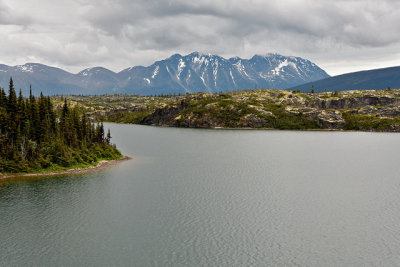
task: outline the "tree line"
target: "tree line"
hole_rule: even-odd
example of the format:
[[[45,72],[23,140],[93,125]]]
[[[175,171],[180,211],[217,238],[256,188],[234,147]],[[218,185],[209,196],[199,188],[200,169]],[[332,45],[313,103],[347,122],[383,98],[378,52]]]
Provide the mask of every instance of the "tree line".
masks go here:
[[[28,98],[24,98],[20,90],[17,97],[12,78],[10,78],[8,95],[4,89],[0,87],[0,173],[31,172],[46,169],[58,169],[70,167],[91,165],[102,159],[112,159],[121,157],[120,152],[110,142],[111,136],[109,131],[105,136],[104,127],[102,123],[95,124],[89,121],[85,112],[80,111],[77,107],[71,108],[66,99],[61,107],[55,109],[50,98],[42,95],[36,99],[31,90]]]

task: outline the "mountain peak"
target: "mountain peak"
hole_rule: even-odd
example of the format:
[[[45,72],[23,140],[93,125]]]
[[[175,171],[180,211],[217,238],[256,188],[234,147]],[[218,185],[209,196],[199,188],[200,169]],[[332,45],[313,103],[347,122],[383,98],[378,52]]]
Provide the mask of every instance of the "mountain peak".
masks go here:
[[[197,51],[195,51],[191,53],[186,56],[200,56],[204,55],[204,54]]]
[[[110,70],[103,67],[91,67],[93,68],[88,68],[81,71],[76,75],[82,76],[86,76],[95,74],[106,73],[115,73]]]
[[[167,59],[175,59],[180,58],[183,56],[181,54],[177,53],[174,54]]]

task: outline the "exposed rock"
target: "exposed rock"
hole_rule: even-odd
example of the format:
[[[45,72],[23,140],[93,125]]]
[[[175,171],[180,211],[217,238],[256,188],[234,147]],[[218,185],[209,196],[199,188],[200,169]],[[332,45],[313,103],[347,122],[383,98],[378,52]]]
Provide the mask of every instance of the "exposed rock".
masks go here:
[[[317,123],[324,128],[337,129],[343,127],[346,123],[344,119],[342,117],[340,112],[336,111],[330,111],[322,110],[317,116]]]
[[[217,108],[218,108],[218,103],[214,103],[216,102],[205,105],[206,110],[207,109],[212,109],[210,110]]]
[[[185,101],[181,101],[181,103],[177,105],[171,106],[170,107],[158,108],[152,113],[144,118],[141,123],[147,125],[154,125],[159,126],[174,125],[176,121],[175,118],[178,116],[180,111],[187,107],[187,103]]]
[[[267,122],[264,118],[261,118],[253,114],[248,114],[240,119],[240,122],[239,122],[242,127],[259,128],[261,128],[265,126]]]
[[[248,107],[254,109],[262,114],[262,115],[267,116],[275,117],[275,116],[272,112],[264,110],[264,108],[259,106],[249,105],[248,106]]]
[[[287,98],[283,98],[280,102],[280,104],[288,105],[293,106],[308,106],[307,103],[308,101],[304,98],[299,96],[295,96],[289,95],[289,97]]]
[[[227,110],[234,112],[236,112],[240,110],[235,106],[231,104],[230,103],[227,107]]]
[[[322,110],[315,108],[309,108],[286,107],[286,111],[290,113],[300,115],[305,118],[309,119],[314,120],[323,128],[336,129],[343,127],[345,125],[345,121],[342,117],[340,112],[336,111],[332,111]]]
[[[398,106],[393,105],[389,105],[387,106],[380,106],[376,107],[372,106],[367,106],[363,108],[357,110],[358,115],[359,114],[366,115],[373,115],[381,117],[395,117],[400,116],[400,107]]]
[[[388,105],[393,104],[400,105],[400,99],[391,97],[383,96],[364,95],[357,97],[346,97],[335,99],[327,99],[315,98],[315,106],[325,109],[347,109],[354,108],[363,107],[371,105],[373,106],[382,105]]]
[[[393,132],[400,132],[400,125],[390,125],[388,131]]]
[[[222,125],[221,120],[215,117],[213,117],[207,114],[202,115],[194,114],[188,114],[185,116],[180,118],[170,125],[178,127],[203,128],[209,128],[222,127],[225,125]]]

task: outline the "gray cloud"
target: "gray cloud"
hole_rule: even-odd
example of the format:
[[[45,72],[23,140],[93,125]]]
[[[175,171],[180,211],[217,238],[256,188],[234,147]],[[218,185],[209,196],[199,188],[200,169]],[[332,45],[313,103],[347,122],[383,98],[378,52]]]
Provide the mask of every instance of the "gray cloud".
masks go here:
[[[66,68],[76,72],[85,67],[100,65],[118,71],[126,67],[142,64],[146,65],[175,53],[185,54],[194,51],[219,54],[227,57],[234,56],[250,57],[254,54],[263,54],[272,52],[309,58],[332,74],[336,74],[360,69],[400,65],[400,56],[398,50],[400,43],[400,3],[396,1],[350,0],[329,1],[321,0],[221,0],[217,1],[205,0],[194,1],[174,0],[157,0],[153,1],[137,0],[69,0],[62,1],[38,0],[29,2],[20,0],[0,0],[0,36],[2,44],[0,55],[6,64],[21,64],[31,60]]]
[[[23,13],[18,10],[12,8],[8,5],[3,2],[0,1],[0,24],[1,26],[8,25],[27,25],[32,22],[31,21],[30,17],[27,15]]]

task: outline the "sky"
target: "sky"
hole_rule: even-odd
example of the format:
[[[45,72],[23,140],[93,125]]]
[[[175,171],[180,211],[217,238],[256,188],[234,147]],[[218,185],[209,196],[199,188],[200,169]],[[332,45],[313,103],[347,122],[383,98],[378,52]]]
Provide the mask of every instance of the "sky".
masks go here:
[[[72,0],[0,0],[0,64],[17,65],[32,62],[59,67],[74,73],[89,67],[102,66],[117,72],[129,67],[139,65],[149,66],[156,60],[161,60],[177,53],[185,55],[195,51],[219,55],[227,58],[235,56],[249,58],[256,54],[276,53],[288,56],[298,56],[311,60],[331,75],[335,75],[355,71],[400,65],[400,1],[396,0],[262,0]]]

